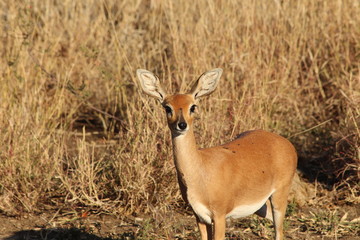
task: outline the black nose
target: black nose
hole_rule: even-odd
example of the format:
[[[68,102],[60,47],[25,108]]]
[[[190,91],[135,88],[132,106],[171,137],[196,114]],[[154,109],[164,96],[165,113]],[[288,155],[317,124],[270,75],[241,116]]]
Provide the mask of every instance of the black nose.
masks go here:
[[[185,130],[187,126],[186,122],[181,122],[177,124],[179,125],[178,126],[181,130]]]

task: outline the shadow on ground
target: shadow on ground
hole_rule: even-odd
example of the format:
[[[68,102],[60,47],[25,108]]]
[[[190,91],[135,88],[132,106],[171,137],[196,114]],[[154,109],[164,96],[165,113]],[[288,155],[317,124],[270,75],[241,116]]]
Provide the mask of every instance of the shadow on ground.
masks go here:
[[[29,230],[19,231],[12,234],[11,236],[4,238],[4,240],[131,240],[135,239],[135,235],[131,232],[127,233],[122,233],[121,235],[112,237],[100,237],[94,234],[88,233],[83,230],[75,228],[67,229],[59,228],[54,229]]]

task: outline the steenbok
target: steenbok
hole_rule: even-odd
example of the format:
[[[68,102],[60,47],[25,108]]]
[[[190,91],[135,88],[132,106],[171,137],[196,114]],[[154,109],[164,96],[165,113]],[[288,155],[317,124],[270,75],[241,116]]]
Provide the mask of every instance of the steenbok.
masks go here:
[[[234,140],[223,145],[198,150],[193,131],[193,123],[199,98],[206,96],[213,92],[217,86],[222,73],[222,69],[213,69],[201,75],[190,93],[170,95],[165,92],[157,76],[147,70],[137,69],[137,76],[144,92],[160,101],[165,110],[168,124],[172,137],[174,159],[178,177],[178,181],[183,198],[191,206],[196,218],[202,240],[224,240],[226,219],[243,217],[255,213],[274,222],[276,240],[283,239],[283,227],[288,195],[297,164],[297,155],[294,147],[288,140],[276,134],[261,130],[248,131],[241,134]]]

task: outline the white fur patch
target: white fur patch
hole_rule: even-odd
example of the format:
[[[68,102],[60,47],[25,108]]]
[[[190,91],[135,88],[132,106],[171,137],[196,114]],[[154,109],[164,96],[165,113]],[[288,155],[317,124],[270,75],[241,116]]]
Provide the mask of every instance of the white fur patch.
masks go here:
[[[253,204],[244,205],[240,205],[234,208],[231,212],[226,215],[226,218],[237,218],[244,217],[250,215],[254,213],[262,207],[266,202],[271,195],[272,195],[273,191],[271,191],[271,192],[268,196],[261,200],[257,202],[251,203]]]
[[[273,193],[275,191],[271,191],[270,194],[260,201],[256,202],[252,204],[244,205],[240,205],[234,208],[230,213],[226,215],[226,218],[237,218],[244,217],[250,215],[254,213],[262,207]],[[196,214],[201,220],[202,221],[208,224],[212,224],[212,214],[211,212],[206,206],[199,202],[194,202],[190,201],[190,204],[192,208]]]
[[[211,218],[212,216],[211,212],[207,207],[202,204],[198,202],[194,202],[196,203],[191,204],[192,208],[198,217],[204,222],[208,224],[211,224],[212,220]]]

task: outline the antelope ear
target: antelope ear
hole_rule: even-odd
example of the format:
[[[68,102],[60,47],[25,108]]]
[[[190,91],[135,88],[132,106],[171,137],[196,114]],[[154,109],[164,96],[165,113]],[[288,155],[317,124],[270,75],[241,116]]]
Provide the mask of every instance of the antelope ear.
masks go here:
[[[221,68],[217,68],[206,72],[201,75],[195,84],[192,88],[191,93],[195,99],[211,94],[216,88],[217,86],[223,71]]]
[[[138,69],[137,72],[137,76],[138,78],[143,91],[147,94],[157,99],[162,103],[166,96],[166,94],[161,85],[159,79],[156,75],[149,71],[142,69]]]

